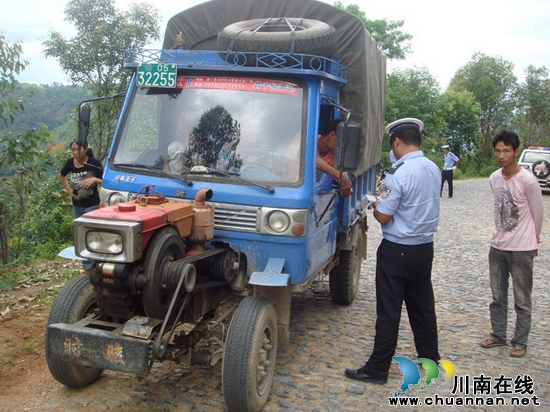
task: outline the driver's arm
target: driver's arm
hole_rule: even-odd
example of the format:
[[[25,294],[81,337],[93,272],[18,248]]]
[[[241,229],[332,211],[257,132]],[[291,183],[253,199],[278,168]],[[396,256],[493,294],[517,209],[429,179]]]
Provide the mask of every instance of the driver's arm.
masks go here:
[[[337,182],[339,182],[340,176],[340,172],[318,156],[316,158],[316,165],[317,169],[325,173]],[[340,184],[340,195],[347,197],[351,195],[353,191],[351,182],[346,171],[342,175],[342,181]]]
[[[331,166],[325,161],[318,156],[316,158],[316,165],[317,169],[325,173],[331,177],[336,181],[340,180],[339,179],[339,173],[335,168]]]

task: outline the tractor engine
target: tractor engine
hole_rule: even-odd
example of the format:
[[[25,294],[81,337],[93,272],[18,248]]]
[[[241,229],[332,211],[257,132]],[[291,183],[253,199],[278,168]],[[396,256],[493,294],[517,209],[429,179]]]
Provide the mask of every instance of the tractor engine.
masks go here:
[[[169,310],[175,291],[178,290],[178,307],[187,294],[192,294],[198,285],[217,283],[230,284],[235,278],[239,268],[239,256],[235,251],[223,245],[210,246],[214,231],[214,207],[205,203],[212,197],[211,189],[202,189],[197,193],[194,203],[174,202],[156,194],[150,194],[151,189],[146,188],[144,194],[137,193],[133,201],[116,204],[90,212],[75,220],[75,252],[80,257],[93,260],[94,264],[90,276],[90,281],[95,288],[101,317],[114,322],[123,322],[137,315],[143,315],[150,318],[163,319]],[[200,308],[195,315],[192,307],[183,318],[192,321],[206,309]]]

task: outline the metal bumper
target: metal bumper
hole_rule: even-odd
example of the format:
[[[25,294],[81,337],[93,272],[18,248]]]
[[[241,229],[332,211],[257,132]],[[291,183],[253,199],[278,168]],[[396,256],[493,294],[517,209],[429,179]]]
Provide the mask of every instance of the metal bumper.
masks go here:
[[[122,335],[123,325],[106,322],[103,322],[99,325],[84,319],[76,324],[57,323],[49,325],[47,331],[47,340],[48,356],[54,361],[74,363],[97,368],[130,373],[140,375],[149,375],[152,339],[143,339]]]

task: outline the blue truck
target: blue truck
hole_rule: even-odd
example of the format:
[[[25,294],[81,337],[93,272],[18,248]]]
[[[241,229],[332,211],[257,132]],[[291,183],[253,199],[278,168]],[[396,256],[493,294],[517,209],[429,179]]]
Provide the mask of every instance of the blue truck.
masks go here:
[[[104,171],[101,195],[103,207],[75,220],[75,254],[94,262],[90,275],[72,279],[62,288],[51,309],[46,332],[46,359],[53,378],[70,387],[82,387],[94,382],[105,369],[147,376],[153,363],[167,360],[182,361],[186,355],[193,364],[212,365],[221,360],[223,392],[228,411],[261,411],[267,400],[275,371],[277,348],[290,342],[291,295],[307,290],[314,282],[328,278],[330,297],[335,304],[350,305],[358,293],[362,259],[366,258],[367,212],[374,198],[383,133],[385,94],[385,58],[359,18],[332,6],[312,0],[213,0],[176,14],[168,23],[162,50],[128,50],[123,61],[132,74]],[[334,164],[341,177],[336,180],[316,169],[318,135],[336,118],[344,119],[338,125]],[[85,141],[91,106],[81,103],[79,141]],[[338,193],[343,172],[351,179],[353,193],[345,198]]]

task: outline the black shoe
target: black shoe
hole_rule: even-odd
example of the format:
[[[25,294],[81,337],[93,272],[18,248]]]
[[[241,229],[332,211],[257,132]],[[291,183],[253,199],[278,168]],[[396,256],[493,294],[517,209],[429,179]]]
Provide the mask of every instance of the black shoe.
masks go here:
[[[345,376],[351,379],[369,383],[376,384],[387,384],[387,377],[384,378],[380,377],[376,377],[364,372],[361,368],[357,369],[345,369]]]

